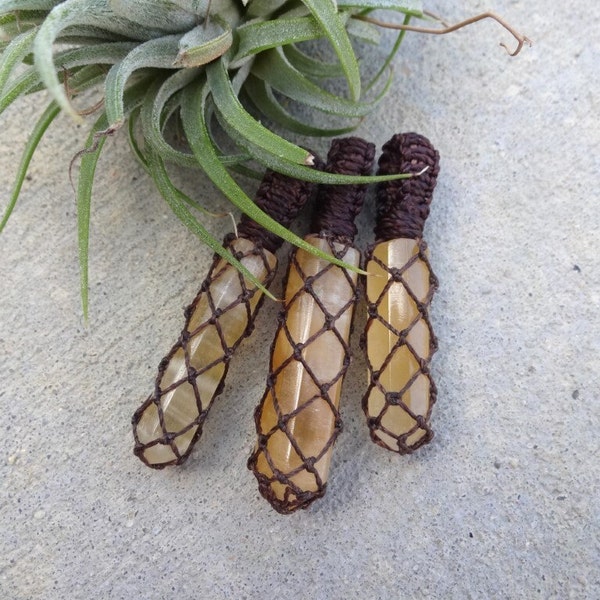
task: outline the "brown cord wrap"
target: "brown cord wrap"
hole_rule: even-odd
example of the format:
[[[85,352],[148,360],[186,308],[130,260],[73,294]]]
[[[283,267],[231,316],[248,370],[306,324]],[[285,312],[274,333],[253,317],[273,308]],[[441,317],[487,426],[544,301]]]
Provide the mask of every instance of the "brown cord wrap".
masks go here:
[[[379,173],[418,172],[426,165],[431,168],[417,178],[381,183],[378,190],[378,219],[375,231],[378,242],[368,248],[366,261],[368,270],[366,297],[368,316],[365,332],[361,342],[366,351],[369,381],[362,403],[373,441],[384,448],[403,454],[410,453],[431,440],[434,436],[429,421],[437,393],[429,368],[430,361],[438,346],[429,317],[429,306],[439,283],[431,270],[426,244],[421,237],[439,170],[438,155],[426,138],[413,133],[396,135],[384,147]]]
[[[255,201],[256,205],[283,226],[287,228],[297,216],[312,194],[315,187],[313,183],[283,176],[268,169],[256,194]],[[277,235],[269,231],[246,215],[244,213],[238,225],[238,235],[253,240],[257,245],[261,245],[274,254],[281,247],[283,240]]]
[[[265,393],[255,412],[255,421],[258,438],[256,447],[247,463],[257,478],[260,492],[279,513],[288,514],[300,508],[305,508],[325,493],[332,448],[343,424],[338,409],[342,382],[351,360],[351,351],[348,343],[354,307],[358,298],[356,273],[342,269],[301,250],[292,253],[285,284],[286,294],[271,352],[270,370]],[[366,186],[324,186],[320,192],[316,210],[322,210],[312,222],[323,231],[306,237],[307,241],[338,258],[358,266],[361,254],[350,244],[355,232],[353,220],[363,203]],[[374,146],[356,138],[334,140],[328,159],[328,172],[362,175],[370,172],[374,154]]]
[[[424,224],[429,214],[429,208],[439,169],[439,154],[425,137],[415,133],[395,134],[384,146],[379,162],[378,175],[387,175],[401,173],[410,173],[417,174],[427,167],[427,171],[418,176],[407,179],[401,179],[379,184],[377,188],[377,222],[374,230],[376,240],[389,240],[397,238],[405,238],[416,239],[422,237]]]
[[[242,340],[251,333],[255,318],[264,298],[262,293],[235,268],[216,255],[209,272],[192,304],[185,311],[186,322],[179,339],[159,365],[154,391],[135,413],[132,420],[135,443],[134,452],[147,466],[159,469],[169,465],[180,465],[186,460],[202,432],[203,425],[214,400],[222,391],[230,359]],[[272,252],[282,242],[263,228],[243,217],[239,229],[243,236],[227,235],[223,244],[267,288],[274,277],[277,261]],[[256,202],[263,210],[288,225],[295,218],[314,188],[311,183],[294,181],[285,176],[268,172],[258,190]]]
[[[366,185],[322,185],[319,189],[317,199],[319,210],[315,212],[311,228],[312,232],[327,232],[340,239],[353,240],[357,231],[354,221],[362,208],[366,192]],[[328,156],[325,170],[330,173],[349,175],[370,175],[375,155],[375,145],[357,137],[350,137],[333,140]]]

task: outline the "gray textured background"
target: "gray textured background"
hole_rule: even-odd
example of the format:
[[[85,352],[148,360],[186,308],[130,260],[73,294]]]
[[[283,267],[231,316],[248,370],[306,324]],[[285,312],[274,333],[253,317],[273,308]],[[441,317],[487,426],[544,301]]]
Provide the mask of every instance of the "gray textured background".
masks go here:
[[[193,297],[212,256],[172,215],[133,158],[123,135],[109,140],[99,166],[92,213],[89,326],[83,326],[79,302],[75,205],[67,174],[69,160],[82,145],[86,133],[62,117],[53,126],[35,158],[21,200],[0,241],[0,590],[6,599],[341,598],[600,598],[600,522],[598,471],[600,316],[599,226],[600,148],[598,65],[600,5],[576,0],[567,8],[542,1],[495,0],[492,5],[536,42],[513,60],[496,44],[510,37],[490,22],[446,37],[408,36],[397,65],[395,85],[378,113],[367,120],[358,132],[380,145],[396,131],[417,130],[430,137],[440,150],[443,166],[426,233],[441,286],[431,315],[441,344],[433,366],[440,393],[434,415],[435,441],[411,457],[398,457],[371,444],[359,405],[366,367],[359,351],[346,382],[342,410],[346,428],[336,446],[328,494],[310,509],[287,518],[274,513],[257,492],[255,480],[244,464],[255,440],[251,412],[262,394],[276,305],[266,303],[255,334],[235,357],[223,396],[213,410],[200,444],[185,467],[159,472],[146,469],[131,453],[130,415],[151,388],[157,364],[181,330],[183,306]],[[20,150],[44,99],[31,98],[1,116],[0,197],[4,207]],[[425,3],[454,20],[490,7],[489,3]],[[182,172],[184,183],[202,199],[226,206],[213,190]],[[360,217],[362,245],[368,242],[372,209]],[[221,237],[231,224],[215,219],[212,230]]]

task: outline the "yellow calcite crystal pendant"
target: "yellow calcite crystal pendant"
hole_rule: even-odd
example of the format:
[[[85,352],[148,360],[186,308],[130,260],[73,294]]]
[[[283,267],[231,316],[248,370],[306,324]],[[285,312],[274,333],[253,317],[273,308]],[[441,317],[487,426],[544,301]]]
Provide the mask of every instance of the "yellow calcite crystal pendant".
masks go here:
[[[369,387],[363,399],[363,408],[367,416],[372,439],[381,446],[400,453],[409,453],[430,440],[433,435],[429,421],[436,393],[435,387],[429,372],[429,363],[436,348],[436,340],[426,313],[438,282],[430,269],[425,243],[421,240],[399,238],[377,244],[372,250],[367,262],[366,296],[368,309],[368,318],[364,339],[368,362]]]
[[[260,491],[280,513],[288,513],[307,505],[324,493],[329,471],[332,449],[340,427],[338,410],[343,377],[350,361],[348,342],[356,293],[356,273],[337,267],[302,250],[297,250],[291,259],[282,314],[272,349],[270,372],[267,389],[255,415],[259,441],[249,463],[259,482]],[[354,266],[359,266],[360,253],[350,245],[332,241],[328,236],[315,234],[305,238],[310,244]]]
[[[186,312],[186,324],[179,340],[160,364],[154,392],[135,413],[133,419],[135,444],[134,452],[146,465],[157,468],[184,462],[202,430],[202,426],[212,402],[220,392],[232,353],[246,335],[263,294],[234,267],[222,259],[217,259],[196,298]],[[230,250],[261,283],[268,285],[274,273],[277,261],[275,255],[247,239],[241,237],[231,240]]]

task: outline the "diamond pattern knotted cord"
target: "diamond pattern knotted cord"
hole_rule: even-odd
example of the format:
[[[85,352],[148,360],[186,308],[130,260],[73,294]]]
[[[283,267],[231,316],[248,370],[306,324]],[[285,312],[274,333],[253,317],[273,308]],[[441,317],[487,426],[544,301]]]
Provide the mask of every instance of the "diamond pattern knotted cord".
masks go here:
[[[363,409],[367,415],[371,437],[375,443],[390,450],[404,454],[412,452],[432,439],[433,433],[429,423],[432,407],[436,399],[436,388],[430,373],[429,366],[432,356],[437,349],[437,342],[428,313],[432,298],[438,286],[438,281],[431,269],[426,250],[426,243],[422,240],[417,240],[418,250],[404,265],[396,266],[386,264],[372,254],[373,246],[369,250],[367,261],[374,261],[378,267],[387,273],[388,279],[380,295],[374,299],[366,298],[368,319],[361,345],[367,345],[368,388],[363,400]],[[385,297],[396,296],[403,293],[407,295],[416,315],[405,330],[398,330],[382,316],[380,306]],[[369,349],[365,339],[376,321],[397,338],[386,358],[379,364],[374,365],[369,356]],[[381,381],[381,376],[399,354],[408,351],[416,367],[399,388],[388,390]],[[417,414],[412,411],[405,399],[422,378],[426,379],[429,390],[428,406],[424,414]],[[406,280],[407,272],[419,263],[424,265],[428,274],[428,289],[424,296],[418,297]],[[421,336],[421,332],[415,330],[424,324],[428,332],[429,342],[426,352],[419,352],[413,344],[411,333]],[[369,409],[369,399],[375,388],[383,401],[380,410],[374,415]],[[386,424],[386,417],[395,422],[402,421],[409,425],[400,433]]]
[[[325,493],[330,451],[341,429],[342,425],[335,396],[350,363],[351,353],[346,334],[357,297],[356,275],[324,261],[318,273],[305,272],[304,261],[306,253],[298,251],[292,254],[287,279],[287,284],[297,279],[302,283],[290,292],[290,288],[278,320],[278,327],[271,351],[271,368],[265,394],[255,413],[255,421],[258,434],[258,445],[247,463],[258,479],[260,492],[278,512],[286,514],[307,506]],[[333,423],[325,439],[307,441],[304,428],[313,418],[311,412],[319,410],[319,425],[328,420]],[[307,334],[312,323],[302,322],[303,316],[293,321],[289,315],[302,313],[302,306],[312,305],[319,327]],[[302,372],[302,393],[299,405],[294,406],[295,398],[288,384],[291,372]],[[330,253],[344,260],[351,245],[336,243],[322,233],[319,238],[327,240]],[[334,298],[322,291],[330,287],[332,277],[343,280],[343,291]],[[279,450],[282,445],[291,446],[292,457],[285,461],[287,468],[283,469]],[[331,357],[341,356],[341,363],[331,367]],[[344,321],[343,332],[339,326]]]
[[[157,468],[184,462],[202,431],[202,427],[214,399],[221,392],[231,356],[243,339],[251,333],[255,316],[264,296],[233,267],[216,256],[207,277],[194,301],[185,311],[186,323],[178,341],[159,365],[154,392],[135,413],[132,420],[135,442],[134,452],[146,465]],[[265,286],[269,285],[275,273],[276,260],[273,254],[247,239],[229,236],[226,244],[237,259],[245,265]]]

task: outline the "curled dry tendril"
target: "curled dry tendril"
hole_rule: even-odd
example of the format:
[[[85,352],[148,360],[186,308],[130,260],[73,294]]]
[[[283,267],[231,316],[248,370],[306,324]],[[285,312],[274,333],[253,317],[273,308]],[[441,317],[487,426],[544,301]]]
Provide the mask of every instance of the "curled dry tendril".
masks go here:
[[[517,42],[517,47],[511,52],[505,43],[501,42],[500,44],[507,52],[511,56],[516,56],[522,49],[525,44],[531,46],[532,42],[529,38],[520,33],[500,16],[492,12],[485,12],[451,25],[447,23],[441,18],[430,12],[423,13],[433,18],[440,23],[443,27],[439,28],[431,28],[386,22],[363,15],[354,16],[357,19],[362,20],[380,27],[405,31],[410,31],[437,35],[450,33],[485,19],[491,19],[497,22],[511,34]]]

